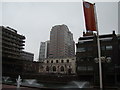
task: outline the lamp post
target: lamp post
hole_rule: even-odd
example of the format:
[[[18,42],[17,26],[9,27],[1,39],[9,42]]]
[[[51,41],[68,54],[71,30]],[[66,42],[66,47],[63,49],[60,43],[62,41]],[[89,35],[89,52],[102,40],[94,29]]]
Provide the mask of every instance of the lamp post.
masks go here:
[[[106,62],[109,63],[111,62],[111,57],[102,56],[101,58],[101,62],[104,63]],[[99,58],[94,58],[94,60],[97,64],[99,62]]]
[[[102,63],[110,63],[112,59],[111,58],[111,57],[102,56],[101,58],[100,56],[101,62]],[[99,58],[94,58],[95,63],[99,63]],[[103,73],[103,72],[102,71],[102,73]]]

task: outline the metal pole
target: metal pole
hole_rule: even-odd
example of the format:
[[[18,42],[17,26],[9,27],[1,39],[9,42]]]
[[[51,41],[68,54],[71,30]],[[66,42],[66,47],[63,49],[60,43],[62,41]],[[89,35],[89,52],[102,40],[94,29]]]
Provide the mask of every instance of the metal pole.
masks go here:
[[[100,44],[99,36],[99,32],[97,32],[97,39],[98,49],[98,53],[99,65],[99,71],[100,83],[100,88],[103,88],[102,79],[102,68],[101,61],[101,57]]]
[[[102,78],[102,72],[101,59],[101,53],[100,46],[99,33],[98,28],[97,19],[96,8],[94,4],[94,7],[95,11],[94,9],[95,17],[96,24],[97,34],[97,41],[98,49],[98,53],[99,65],[99,73],[100,85],[100,89],[104,88],[103,87]]]

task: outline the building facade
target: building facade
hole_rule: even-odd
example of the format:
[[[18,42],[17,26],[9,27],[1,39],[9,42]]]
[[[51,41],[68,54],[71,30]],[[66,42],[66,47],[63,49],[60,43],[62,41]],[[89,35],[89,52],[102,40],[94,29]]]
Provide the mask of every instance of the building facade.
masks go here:
[[[9,27],[0,26],[1,34],[2,34],[0,38],[2,38],[2,43],[0,40],[0,47],[2,47],[2,51],[1,49],[2,55],[2,75],[5,76],[11,76],[18,75],[24,73],[24,65],[27,61],[28,62],[32,63],[34,56],[34,54],[27,52],[23,51],[24,49],[25,44],[23,43],[25,43],[24,39],[25,41],[25,36],[21,35],[16,32],[18,31],[14,29]]]
[[[86,36],[80,37],[77,44],[76,43],[77,50],[76,55],[77,69],[77,73],[81,79],[84,79],[92,81],[95,84],[99,84],[99,73],[98,56],[97,39],[96,35],[95,34],[91,36]],[[115,83],[120,82],[120,64],[120,35],[116,35],[114,31],[113,30],[113,34],[100,35],[99,37],[100,39],[101,53],[102,67],[103,79],[103,83],[104,85],[113,84],[117,84]]]
[[[49,45],[50,41],[45,41],[47,42],[41,42],[40,46],[39,57],[39,61],[44,60],[46,58],[48,58],[49,50]]]
[[[40,72],[44,73],[47,74],[45,73],[54,74],[76,74],[76,58],[74,57],[70,57],[72,58],[54,58],[56,59],[52,58],[45,59],[42,65],[41,67],[40,65]],[[42,67],[42,71],[41,69]]]
[[[2,47],[2,55],[3,57],[14,58],[18,59],[22,56],[20,55],[21,51],[25,48],[22,46],[25,46],[24,42],[25,43],[24,39],[25,41],[25,36],[18,34],[17,31],[9,27],[5,27],[1,26],[0,28],[3,28],[1,29],[0,30],[2,30],[2,45],[1,43]]]
[[[49,58],[57,58],[70,57],[74,57],[75,55],[75,48],[74,44],[75,46],[73,39],[73,34],[71,33],[66,25],[57,25],[53,27],[52,28],[50,32],[50,43],[49,54]]]
[[[21,53],[21,58],[22,60],[33,61],[34,59],[34,54],[29,52],[24,51],[21,51],[20,55]]]

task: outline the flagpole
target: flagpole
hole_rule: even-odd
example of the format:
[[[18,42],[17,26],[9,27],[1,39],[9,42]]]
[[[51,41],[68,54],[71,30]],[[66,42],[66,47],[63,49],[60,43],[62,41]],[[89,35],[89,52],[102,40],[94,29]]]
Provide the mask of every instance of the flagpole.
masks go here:
[[[98,28],[97,17],[95,4],[94,3],[94,7],[95,11],[94,9],[95,16],[96,26],[97,36],[97,40],[98,50],[98,54],[99,66],[99,73],[100,85],[100,89],[104,88],[103,87],[102,76],[102,71],[101,58],[101,53],[100,46],[99,33]]]
[[[90,30],[91,29],[91,31],[96,31],[97,32],[98,60],[99,60],[99,81],[100,81],[100,89],[103,89],[103,82],[102,82],[102,65],[101,65],[101,50],[100,49],[99,31],[98,32],[97,13],[96,13],[96,7],[95,7],[95,3],[94,4],[92,4],[94,8],[94,18],[95,18],[95,23],[94,23],[96,27],[96,29],[95,28],[87,27],[88,30]],[[91,24],[92,25],[93,23],[92,23],[92,20],[91,23],[90,22],[88,22],[86,20],[87,24]],[[88,4],[86,6],[88,6],[88,7],[85,8],[89,8]],[[91,18],[93,18],[90,14]],[[87,15],[86,17],[88,17]],[[84,13],[85,13],[85,10]],[[90,20],[90,17],[89,17]],[[84,0],[83,1],[84,2]],[[92,29],[93,29],[93,30]]]

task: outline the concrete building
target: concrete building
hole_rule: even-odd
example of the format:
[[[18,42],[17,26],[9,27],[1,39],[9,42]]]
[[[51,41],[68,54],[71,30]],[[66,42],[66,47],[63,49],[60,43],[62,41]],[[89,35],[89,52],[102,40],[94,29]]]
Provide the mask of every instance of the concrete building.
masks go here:
[[[73,34],[71,33],[66,25],[57,25],[53,27],[52,28],[50,32],[50,45],[49,52],[50,50],[49,54],[49,58],[57,58],[70,57],[74,57],[75,55],[75,48],[73,38]]]
[[[40,70],[42,71],[42,73],[57,74],[76,74],[76,57],[73,57],[69,58],[51,58],[45,59],[42,65],[42,70],[41,70],[41,66],[40,65]]]
[[[9,27],[0,26],[0,31],[1,29],[0,34],[1,34],[0,38],[2,38],[2,41],[0,41],[0,47],[2,47],[2,50],[0,50],[2,53],[2,75],[4,76],[8,76],[19,75],[23,73],[24,73],[24,64],[28,64],[26,63],[28,62],[32,63],[34,56],[34,54],[27,52],[23,51],[24,49],[25,44],[23,43],[25,43],[24,39],[25,41],[25,36],[18,34],[17,30],[14,29]]]
[[[6,27],[0,26],[1,29],[0,30],[2,30],[2,44],[1,43],[0,45],[2,45],[2,53],[2,57],[20,59],[21,57],[21,53],[20,55],[21,51],[25,48],[22,46],[25,46],[24,42],[25,43],[24,39],[25,41],[25,36],[18,34],[17,31],[9,27]]]
[[[47,42],[41,42],[40,46],[39,57],[39,61],[44,60],[46,58],[48,58],[49,50],[49,45],[50,41],[45,41]]]
[[[21,53],[21,58],[22,60],[33,61],[34,59],[34,54],[29,52],[24,51],[21,51],[20,55]]]
[[[94,35],[88,36],[84,36],[79,38],[77,45],[76,43],[77,50],[76,55],[77,69],[77,73],[81,80],[89,80],[93,82],[95,84],[99,85],[99,74],[98,57],[97,40],[97,38],[95,34]],[[99,36],[100,40],[101,51],[102,67],[103,83],[104,87],[106,85],[112,85],[116,84],[116,86],[118,82],[120,82],[120,51],[120,35],[116,35],[114,31],[113,32],[112,34],[101,35]]]

